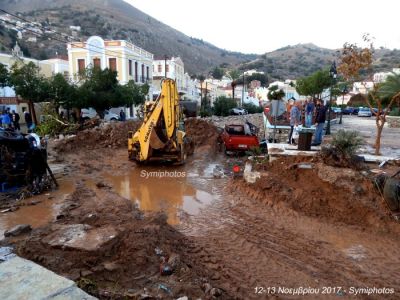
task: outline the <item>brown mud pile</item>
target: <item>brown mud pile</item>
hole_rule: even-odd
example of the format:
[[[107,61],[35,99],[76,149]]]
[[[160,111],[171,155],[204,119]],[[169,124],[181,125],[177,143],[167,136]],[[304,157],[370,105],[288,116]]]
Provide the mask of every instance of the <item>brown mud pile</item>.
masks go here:
[[[218,295],[220,300],[232,298],[227,293],[213,286],[213,282],[205,278],[211,278],[212,273],[186,253],[199,251],[193,243],[175,229],[166,223],[166,217],[162,214],[143,215],[131,202],[109,191],[106,186],[92,190],[79,183],[76,189],[65,203],[55,222],[36,230],[24,241],[16,242],[16,254],[38,263],[55,272],[76,281],[79,286],[91,294],[103,299],[174,299],[186,295],[207,299],[213,298],[213,294]],[[172,269],[172,275],[161,274],[161,269],[168,273]]]
[[[54,148],[57,152],[70,152],[79,149],[94,149],[108,147],[117,148],[122,147],[127,145],[128,133],[130,131],[136,131],[139,127],[141,123],[136,121],[126,121],[128,122],[109,123],[105,123],[105,125],[96,127],[91,129],[87,129],[79,132],[74,136],[70,138],[65,138],[58,141]]]
[[[185,121],[186,132],[188,137],[192,139],[196,147],[205,146],[211,146],[215,150],[217,147],[217,141],[219,136],[219,132],[216,126],[211,123],[201,119],[194,118],[190,118]]]
[[[54,148],[56,151],[61,153],[73,151],[77,149],[95,149],[108,147],[116,149],[114,148],[126,147],[129,130],[134,132],[142,125],[141,121],[129,121],[125,122],[111,123],[78,132],[75,136],[57,141],[57,142]],[[216,127],[212,124],[206,121],[199,119],[189,119],[185,121],[187,135],[194,143],[195,147],[206,146],[210,146],[216,150],[217,140],[219,133]]]
[[[369,227],[382,227],[391,222],[389,212],[382,199],[374,187],[372,182],[353,169],[332,167],[321,163],[319,158],[286,157],[257,167],[262,170],[261,177],[255,184],[251,185],[244,182],[234,182],[230,189],[234,191],[238,190],[246,193],[251,197],[267,205],[279,207],[287,211],[287,209],[303,215],[317,218],[324,221]],[[308,164],[311,168],[302,168],[301,163]]]

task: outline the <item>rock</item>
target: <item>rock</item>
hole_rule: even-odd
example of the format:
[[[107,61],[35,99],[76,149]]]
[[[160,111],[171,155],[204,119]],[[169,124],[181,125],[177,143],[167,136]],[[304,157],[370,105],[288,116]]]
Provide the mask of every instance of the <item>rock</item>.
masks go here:
[[[168,263],[172,268],[174,270],[178,269],[180,265],[181,261],[180,256],[177,254],[173,254],[169,257],[168,262]]]
[[[31,225],[25,224],[20,224],[4,232],[4,235],[5,237],[16,236],[26,233],[30,232],[32,229]]]
[[[218,297],[222,295],[222,291],[220,289],[216,288],[212,288],[210,292],[210,295],[214,297]]]
[[[188,300],[188,297],[186,296],[182,296],[184,297],[177,298],[176,300]]]
[[[118,265],[116,263],[112,262],[106,262],[102,265],[104,265],[104,269],[111,272],[112,271],[116,270],[117,268],[118,270]]]
[[[207,294],[211,291],[212,287],[209,283],[205,283],[203,286],[204,292]]]

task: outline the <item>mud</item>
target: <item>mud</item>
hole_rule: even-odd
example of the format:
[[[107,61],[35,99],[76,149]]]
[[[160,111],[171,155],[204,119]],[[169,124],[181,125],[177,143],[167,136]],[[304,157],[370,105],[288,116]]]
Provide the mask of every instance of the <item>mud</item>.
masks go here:
[[[185,178],[140,178],[141,171],[163,171],[166,167],[156,166],[140,168],[127,160],[127,150],[121,147],[96,146],[94,150],[85,147],[59,155],[59,159],[71,166],[71,179],[74,183],[74,190],[59,208],[55,221],[35,229],[22,240],[7,239],[1,244],[14,244],[17,253],[77,282],[84,290],[102,299],[137,299],[150,298],[173,299],[184,296],[194,299],[294,299],[298,297],[283,293],[271,295],[255,293],[257,287],[291,288],[310,287],[321,290],[318,295],[306,295],[311,299],[338,299],[336,293],[322,294],[323,287],[343,287],[343,295],[356,299],[378,299],[379,295],[349,295],[349,287],[394,288],[394,294],[384,295],[385,299],[398,299],[400,291],[399,223],[392,218],[382,199],[369,181],[356,170],[324,165],[319,158],[290,157],[256,165],[255,169],[261,172],[261,178],[253,185],[247,184],[240,178],[213,178],[213,169],[217,164],[230,169],[234,163],[244,163],[236,158],[228,158],[212,151],[218,135],[216,128],[203,121],[193,120],[186,125],[198,148],[184,167],[170,167],[167,171],[186,171]],[[311,164],[311,169],[300,169],[298,163]],[[172,268],[172,275],[163,275]]]

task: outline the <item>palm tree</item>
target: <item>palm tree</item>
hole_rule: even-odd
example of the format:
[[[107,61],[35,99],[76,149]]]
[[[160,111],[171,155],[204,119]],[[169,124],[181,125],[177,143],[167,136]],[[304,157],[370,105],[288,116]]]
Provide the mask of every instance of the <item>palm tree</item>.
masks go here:
[[[400,107],[400,73],[396,73],[392,72],[392,74],[388,76],[384,82],[380,85],[379,90],[379,96],[381,97],[389,100],[395,97],[396,97],[395,101],[397,102],[397,106]]]

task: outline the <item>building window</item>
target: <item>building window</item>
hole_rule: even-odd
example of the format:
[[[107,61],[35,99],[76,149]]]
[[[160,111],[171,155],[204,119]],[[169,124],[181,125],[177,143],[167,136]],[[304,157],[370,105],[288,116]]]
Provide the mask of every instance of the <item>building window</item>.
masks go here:
[[[82,74],[83,73],[85,72],[85,59],[79,59],[77,60],[78,64],[78,73]]]
[[[169,65],[167,63],[166,68],[166,72],[169,72]]]
[[[132,60],[129,60],[129,76],[132,76],[132,70],[133,72],[132,67]]]
[[[144,68],[144,64],[142,64],[141,69],[141,82],[144,83],[144,73],[145,75]]]
[[[162,66],[160,63],[158,66],[158,72],[161,73],[162,71]]]
[[[113,71],[117,71],[116,58],[109,58],[109,69]]]
[[[146,70],[146,78],[148,82],[149,79],[149,68],[147,65]]]
[[[138,82],[138,64],[139,63],[135,62],[135,82]]]
[[[101,68],[101,60],[98,58],[94,58],[93,61],[93,67],[96,68]]]

